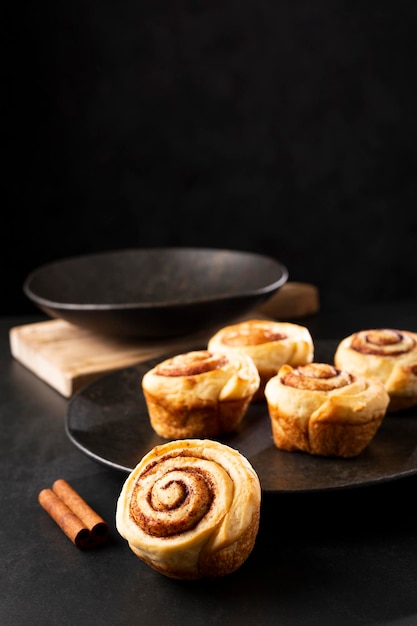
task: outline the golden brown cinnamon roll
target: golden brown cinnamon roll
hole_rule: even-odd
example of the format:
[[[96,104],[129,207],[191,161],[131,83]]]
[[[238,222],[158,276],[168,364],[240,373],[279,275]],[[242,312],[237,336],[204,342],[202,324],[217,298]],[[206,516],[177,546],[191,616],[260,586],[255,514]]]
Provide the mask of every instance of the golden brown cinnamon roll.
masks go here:
[[[258,390],[254,396],[253,401],[259,401],[264,399],[264,390],[266,382],[277,373],[282,364],[289,364],[295,366],[306,364],[312,362],[314,354],[314,348],[311,336],[307,328],[293,323],[254,319],[221,328],[208,342],[208,350],[235,352],[249,355],[257,367],[260,377],[260,384]]]
[[[335,365],[348,371],[365,376],[373,376],[383,383],[390,397],[388,412],[396,412],[417,405],[417,333],[389,328],[362,330],[343,339],[338,346],[335,355]]]
[[[253,361],[247,355],[217,353],[206,350],[199,350],[180,354],[163,361],[147,372],[142,379],[142,387],[152,427],[157,434],[165,438],[180,439],[191,437],[214,437],[234,430],[242,420],[250,402],[259,385],[259,374]]]
[[[226,575],[238,569],[249,556],[254,546],[259,526],[261,491],[258,476],[246,458],[237,451],[223,444],[210,440],[193,439],[170,442],[152,449],[138,464],[126,480],[118,499],[116,513],[116,527],[121,536],[126,539],[131,550],[148,565],[166,576],[179,579],[213,578]]]
[[[381,424],[387,409],[389,398],[382,383],[374,379],[358,376],[342,371],[327,363],[313,363],[296,368],[286,365],[282,366],[277,375],[268,381],[265,391],[272,428],[273,437],[276,447],[290,451],[300,450],[314,455],[344,457],[353,457],[361,453],[373,438]]]

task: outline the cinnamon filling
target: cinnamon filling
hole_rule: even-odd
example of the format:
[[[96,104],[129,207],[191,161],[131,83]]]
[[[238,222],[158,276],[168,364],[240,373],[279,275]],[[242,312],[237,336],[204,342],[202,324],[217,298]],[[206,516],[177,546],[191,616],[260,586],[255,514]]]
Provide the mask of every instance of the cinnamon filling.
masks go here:
[[[394,356],[408,352],[414,348],[415,342],[412,337],[394,329],[374,329],[376,330],[364,331],[355,334],[352,339],[351,346],[352,349],[363,354],[386,355]]]
[[[336,368],[330,364],[322,363],[313,363],[296,368],[286,374],[280,381],[285,385],[304,390],[327,391],[343,387],[352,383],[353,376]]]
[[[144,532],[157,537],[168,537],[185,532],[194,528],[210,509],[214,498],[213,486],[207,473],[199,470],[194,467],[185,466],[178,469],[170,469],[165,473],[155,479],[149,489],[144,489],[140,477],[134,487],[130,503],[130,514],[134,521]]]
[[[155,373],[160,376],[176,377],[177,376],[191,376],[201,374],[223,368],[227,364],[228,360],[225,355],[215,354],[206,350],[201,350],[178,355],[159,364],[155,369]]]
[[[224,334],[222,341],[223,345],[234,346],[242,346],[257,345],[286,339],[288,337],[284,333],[276,332],[265,327],[257,327],[259,328],[243,329],[243,328],[237,331],[230,331]]]

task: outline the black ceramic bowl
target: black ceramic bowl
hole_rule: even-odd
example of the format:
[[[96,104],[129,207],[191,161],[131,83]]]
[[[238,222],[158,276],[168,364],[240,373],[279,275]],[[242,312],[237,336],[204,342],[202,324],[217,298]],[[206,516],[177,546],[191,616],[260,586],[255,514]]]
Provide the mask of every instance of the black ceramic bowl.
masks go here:
[[[162,248],[125,249],[69,258],[46,264],[33,271],[24,282],[23,291],[41,310],[51,317],[59,318],[99,333],[148,338],[159,338],[183,335],[226,324],[235,318],[246,313],[272,296],[288,280],[288,272],[285,266],[273,258],[248,252],[206,248],[166,247]]]

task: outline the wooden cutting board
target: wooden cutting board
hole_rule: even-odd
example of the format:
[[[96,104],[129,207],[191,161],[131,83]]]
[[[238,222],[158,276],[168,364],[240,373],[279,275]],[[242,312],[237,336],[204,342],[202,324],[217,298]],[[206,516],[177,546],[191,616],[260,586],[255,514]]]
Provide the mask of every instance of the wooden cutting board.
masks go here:
[[[179,352],[204,345],[216,329],[178,338],[168,339],[161,341],[126,338],[114,338],[96,334],[60,319],[52,319],[45,321],[13,327],[9,331],[10,348],[13,357],[44,381],[65,397],[69,398],[83,386],[102,375],[170,352]],[[310,284],[289,282],[262,306],[239,319],[270,318],[285,321],[295,320],[317,312],[319,308],[318,290]]]

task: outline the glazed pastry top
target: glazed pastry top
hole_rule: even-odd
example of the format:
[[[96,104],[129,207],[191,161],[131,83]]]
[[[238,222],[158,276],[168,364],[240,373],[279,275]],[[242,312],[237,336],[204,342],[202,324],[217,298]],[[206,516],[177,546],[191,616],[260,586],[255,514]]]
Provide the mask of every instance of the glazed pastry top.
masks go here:
[[[194,396],[211,401],[233,399],[253,394],[259,388],[259,375],[256,367],[251,358],[245,355],[216,353],[208,350],[198,350],[177,355],[161,362],[143,375],[142,384],[151,394],[160,394],[162,390],[166,395],[167,400],[192,392]]]
[[[291,323],[265,320],[250,320],[222,328],[210,339],[208,345],[209,349],[224,351],[243,351],[251,356],[259,368],[273,368],[277,370],[284,363],[295,365],[307,363],[313,361],[314,349],[313,343],[310,333],[306,327]]]
[[[417,396],[417,333],[389,328],[362,330],[343,339],[338,346],[335,355],[335,365],[351,372],[375,377],[382,381],[390,394]]]
[[[350,345],[351,349],[363,354],[369,354],[383,356],[387,357],[392,356],[406,355],[407,354],[411,356],[417,345],[417,337],[414,333],[384,328],[386,329],[375,329],[360,331],[351,336]]]
[[[297,368],[287,365],[282,366],[277,374],[267,384],[265,392],[268,403],[279,406],[279,411],[293,419],[309,420],[314,419],[343,420],[351,422],[367,421],[374,410],[387,405],[388,401],[388,396],[382,384],[376,380],[354,375],[326,363],[312,363]]]

